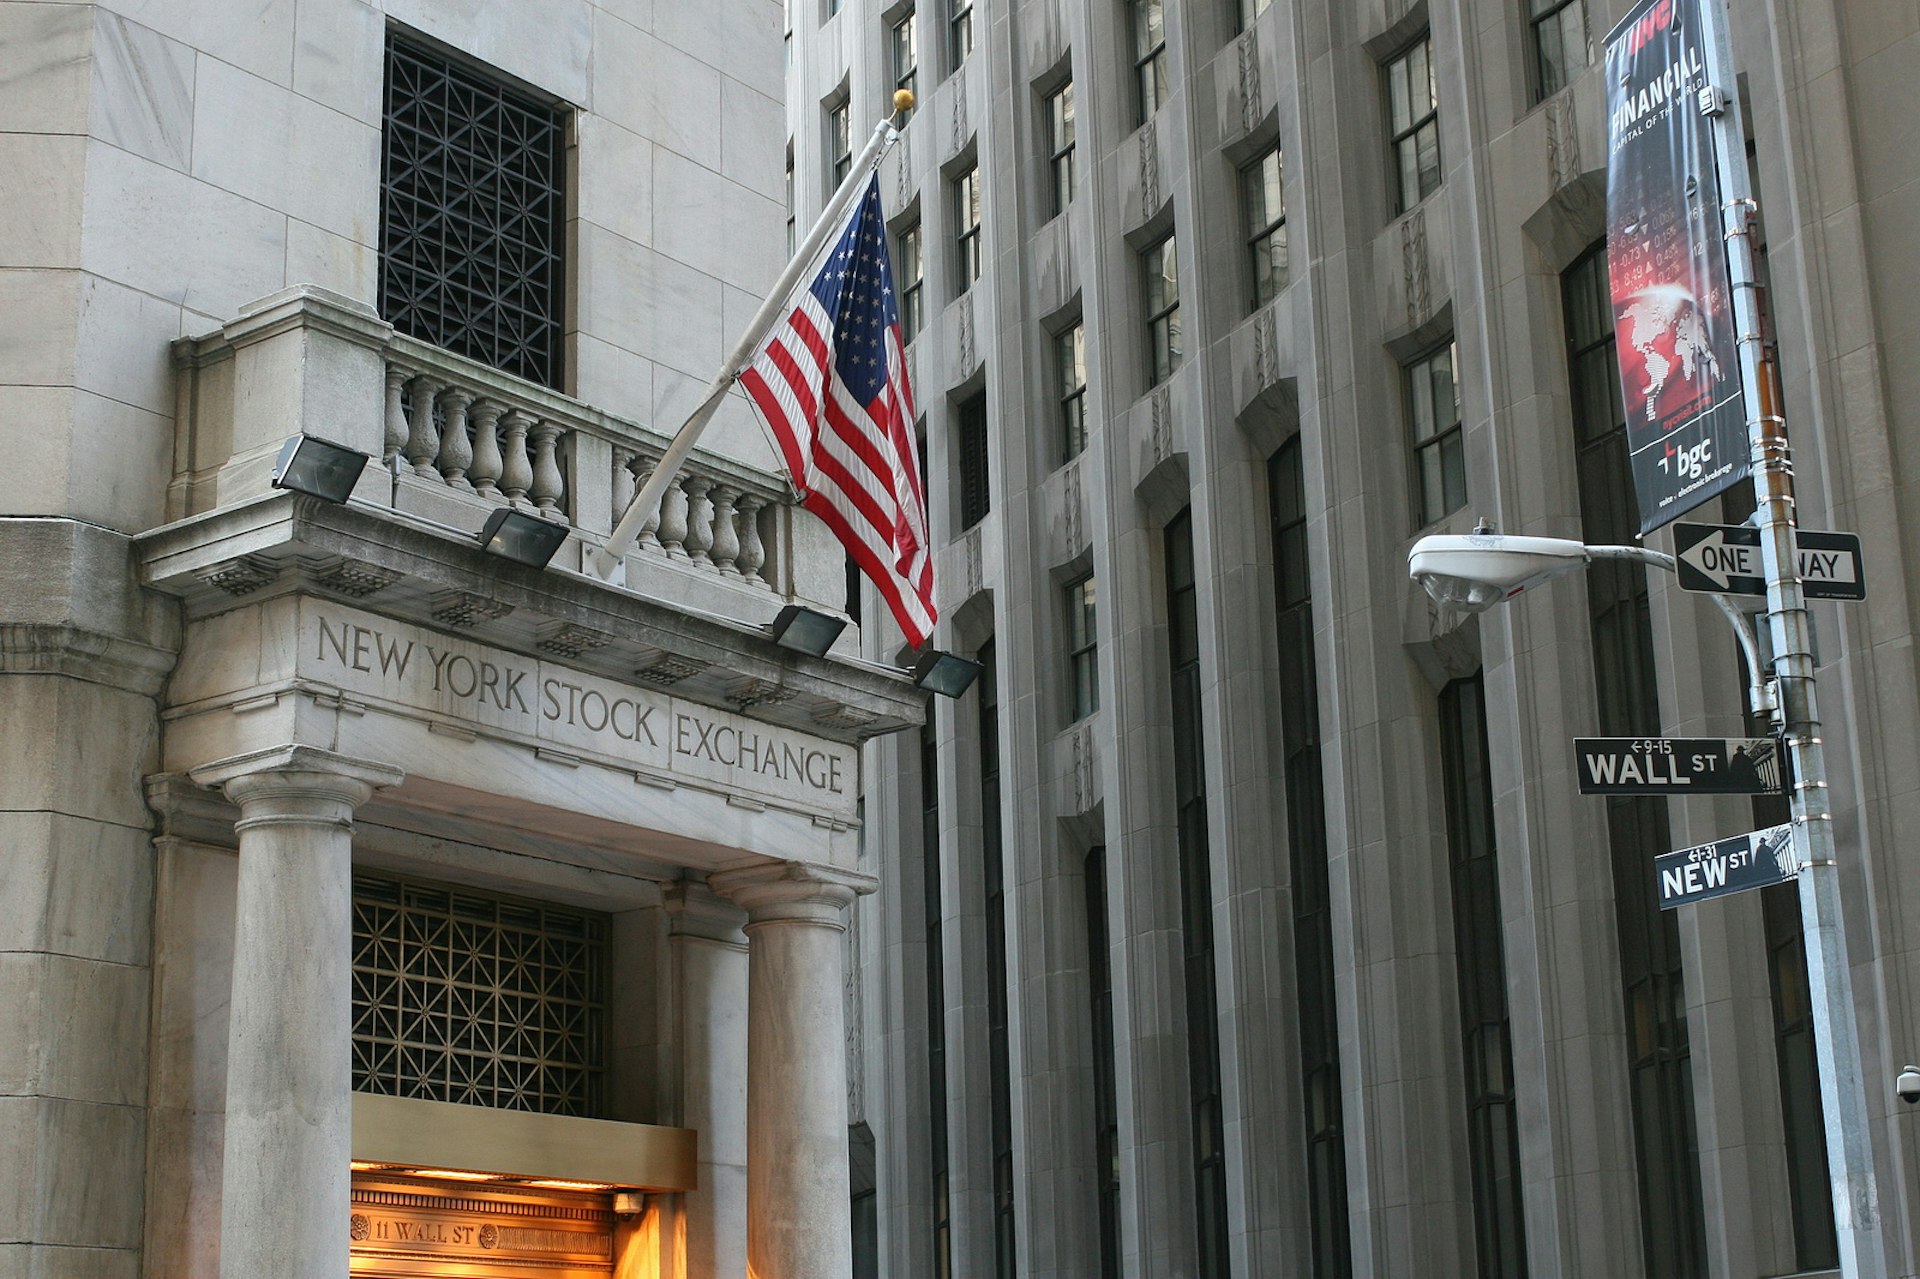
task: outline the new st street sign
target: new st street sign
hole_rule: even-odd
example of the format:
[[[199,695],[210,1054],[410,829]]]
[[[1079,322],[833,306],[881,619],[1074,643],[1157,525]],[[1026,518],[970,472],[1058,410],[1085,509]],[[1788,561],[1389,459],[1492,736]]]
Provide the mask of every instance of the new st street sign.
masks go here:
[[[1766,591],[1758,528],[1744,525],[1728,526],[1681,523],[1673,524],[1678,578],[1682,589],[1704,593],[1764,595]],[[1799,574],[1805,598],[1858,601],[1866,597],[1859,536],[1855,534],[1797,529],[1795,534]]]
[[[1575,750],[1579,789],[1582,794],[1765,794],[1780,792],[1782,751],[1774,738],[1731,739],[1575,738]]]
[[[1791,825],[1783,824],[1708,844],[1664,854],[1654,859],[1660,909],[1667,909],[1736,892],[1785,882],[1793,878],[1799,869],[1793,849]]]

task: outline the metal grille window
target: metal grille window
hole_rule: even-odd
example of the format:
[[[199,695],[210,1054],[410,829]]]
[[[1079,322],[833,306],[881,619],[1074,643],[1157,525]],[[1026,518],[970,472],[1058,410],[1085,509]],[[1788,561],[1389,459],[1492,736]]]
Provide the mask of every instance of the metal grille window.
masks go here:
[[[1069,81],[1048,95],[1049,138],[1051,177],[1052,213],[1057,215],[1065,210],[1072,198],[1074,187],[1074,160],[1076,145],[1076,126],[1073,82]]]
[[[1067,627],[1070,675],[1071,719],[1077,721],[1097,711],[1099,706],[1099,689],[1097,659],[1098,640],[1095,581],[1091,573],[1066,587]]]
[[[1306,499],[1300,440],[1297,435],[1272,456],[1268,467],[1272,554],[1275,566],[1276,642],[1279,665],[1280,718],[1293,922],[1304,1128],[1307,1140],[1307,1181],[1314,1275],[1332,1278],[1351,1274],[1340,1064],[1336,1015],[1328,848],[1318,715],[1317,678]]]
[[[1012,1123],[1005,881],[1000,803],[1000,764],[996,664],[991,640],[976,653],[982,669],[975,686],[979,691],[978,751],[981,805],[983,910],[987,931],[987,999],[989,1046],[995,1275],[1007,1279],[1016,1275],[1016,1217]]]
[[[1427,526],[1464,505],[1467,500],[1463,441],[1458,400],[1455,346],[1451,343],[1412,363],[1405,370],[1406,393],[1414,459],[1414,502],[1418,525]]]
[[[1397,212],[1406,212],[1440,185],[1441,174],[1437,119],[1437,88],[1431,62],[1431,37],[1425,35],[1388,63],[1386,70],[1391,146],[1397,181]]]
[[[955,180],[953,190],[956,260],[955,296],[965,293],[981,274],[981,255],[982,191],[978,166],[968,169]]]
[[[1213,1279],[1229,1277],[1228,1219],[1217,985],[1215,970],[1203,712],[1191,510],[1183,510],[1165,529],[1173,763],[1180,886],[1196,1216],[1197,1274]]]
[[[1136,123],[1143,124],[1165,103],[1169,90],[1166,65],[1167,51],[1163,0],[1130,0],[1133,58],[1136,69]]]
[[[889,44],[889,66],[897,90],[904,89],[917,94],[917,60],[916,11],[910,8],[895,20],[890,29]],[[902,113],[899,122],[903,127],[912,117],[912,107]]]
[[[971,53],[973,45],[973,0],[949,0],[949,45],[949,70],[957,70]]]
[[[1527,0],[1534,59],[1536,101],[1546,98],[1563,87],[1593,61],[1593,50],[1588,30],[1585,0]]]
[[[1094,1099],[1096,1144],[1095,1182],[1098,1197],[1102,1279],[1118,1279],[1121,1275],[1120,1180],[1112,982],[1107,919],[1106,849],[1099,845],[1088,851],[1084,864],[1084,889],[1089,962],[1089,993],[1092,1007]]]
[[[1524,1279],[1527,1271],[1501,903],[1482,676],[1449,682],[1440,695],[1440,708],[1452,903],[1465,1070],[1467,1124],[1480,1275],[1485,1279]]]
[[[1167,380],[1181,364],[1182,352],[1176,243],[1173,236],[1169,236],[1142,254],[1150,385],[1158,385]]]
[[[852,168],[852,141],[849,100],[842,98],[827,107],[827,129],[829,153],[830,193],[836,190]]]
[[[920,732],[921,833],[922,837],[922,902],[924,913],[929,1133],[928,1157],[933,1199],[932,1243],[934,1279],[951,1279],[951,1213],[949,1139],[947,1120],[946,1024],[944,980],[944,949],[937,736],[931,705]]]
[[[1087,436],[1085,344],[1083,324],[1077,319],[1069,329],[1055,337],[1055,361],[1058,377],[1061,428],[1063,445],[1063,461],[1071,460],[1085,450]]]
[[[537,383],[557,388],[562,383],[564,110],[525,95],[392,33],[387,42],[383,155],[380,285],[380,313],[401,332]]]
[[[955,413],[960,487],[960,526],[963,531],[980,522],[990,511],[989,451],[985,394],[979,394],[959,405]]]
[[[1661,799],[1610,795],[1605,799],[1627,1038],[1645,1272],[1652,1279],[1695,1279],[1708,1273],[1701,1176],[1697,1152],[1683,966],[1675,912],[1658,911],[1645,887],[1646,865],[1671,846],[1666,803]],[[1582,521],[1581,538],[1590,544],[1631,542],[1637,535],[1638,521],[1614,360],[1614,331],[1604,246],[1598,246],[1568,268],[1562,277]],[[1644,567],[1617,561],[1595,563],[1586,571],[1600,733],[1611,736],[1657,736],[1661,732],[1649,592]]]
[[[1277,146],[1241,172],[1251,271],[1252,305],[1256,309],[1272,300],[1288,281],[1288,240],[1282,182],[1281,152]]]
[[[901,231],[895,240],[896,260],[895,278],[899,301],[899,315],[903,341],[911,342],[922,329],[924,322],[924,255],[921,225],[917,221]]]
[[[606,1030],[607,922],[605,916],[442,885],[356,875],[353,886],[353,1087],[361,1092],[593,1118],[602,1112]]]

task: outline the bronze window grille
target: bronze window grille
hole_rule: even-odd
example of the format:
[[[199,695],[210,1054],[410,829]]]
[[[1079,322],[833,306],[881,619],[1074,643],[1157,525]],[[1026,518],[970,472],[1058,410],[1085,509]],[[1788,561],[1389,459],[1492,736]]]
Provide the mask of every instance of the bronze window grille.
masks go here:
[[[390,33],[387,46],[379,303],[382,316],[404,333],[548,387],[561,386],[563,331],[564,111],[506,86],[421,44]]]
[[[543,1113],[596,1117],[603,1111],[606,1029],[607,922],[604,916],[455,887],[380,877],[355,876],[353,891],[353,1085],[356,1091]]]

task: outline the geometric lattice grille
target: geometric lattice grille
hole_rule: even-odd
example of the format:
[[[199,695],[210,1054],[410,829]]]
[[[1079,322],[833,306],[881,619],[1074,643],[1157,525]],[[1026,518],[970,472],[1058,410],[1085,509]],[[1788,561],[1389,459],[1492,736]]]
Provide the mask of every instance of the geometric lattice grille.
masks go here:
[[[356,1091],[589,1118],[601,1115],[604,1069],[607,924],[604,916],[440,885],[356,875],[354,880],[353,1045]]]
[[[390,33],[387,47],[381,245],[380,313],[401,332],[556,389],[561,374],[564,112],[492,81],[441,55]]]

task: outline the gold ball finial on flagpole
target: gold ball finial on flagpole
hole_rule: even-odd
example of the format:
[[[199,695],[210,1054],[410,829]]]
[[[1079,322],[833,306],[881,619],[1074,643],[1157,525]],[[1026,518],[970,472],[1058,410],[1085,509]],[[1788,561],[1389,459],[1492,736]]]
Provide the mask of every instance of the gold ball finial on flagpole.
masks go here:
[[[902,114],[910,110],[914,107],[916,99],[912,91],[901,87],[893,93],[893,105],[896,114]]]

